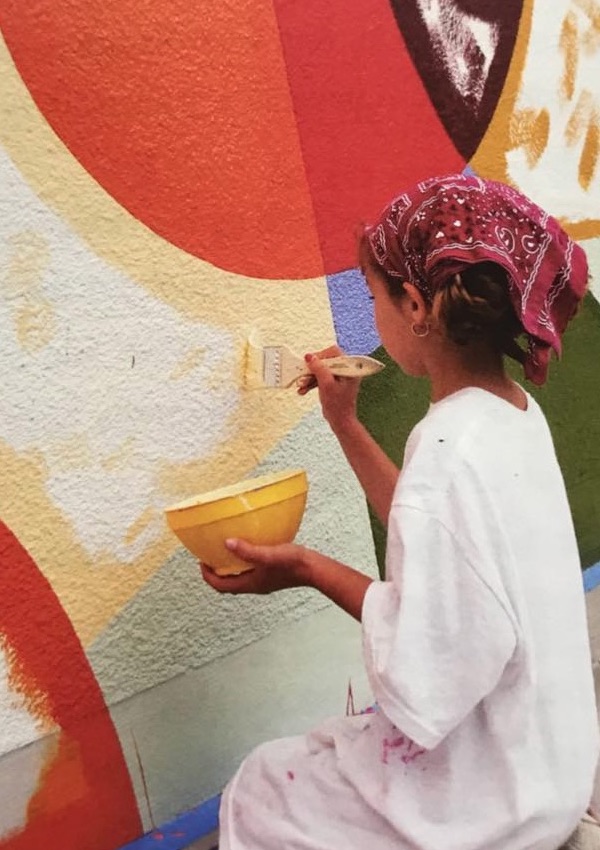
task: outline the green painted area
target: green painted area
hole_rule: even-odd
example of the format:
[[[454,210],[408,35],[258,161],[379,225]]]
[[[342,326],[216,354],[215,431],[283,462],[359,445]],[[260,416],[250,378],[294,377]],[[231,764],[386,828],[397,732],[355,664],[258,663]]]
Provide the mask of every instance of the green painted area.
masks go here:
[[[549,379],[545,387],[538,388],[528,383],[527,389],[543,407],[553,434],[557,453],[564,475],[575,524],[583,568],[600,561],[600,306],[592,295],[588,295],[579,314],[565,335],[562,361],[552,361]],[[358,409],[359,417],[385,451],[400,467],[407,437],[411,429],[425,413],[429,402],[427,381],[405,376],[381,347],[373,355],[386,363],[387,368],[362,384]],[[384,572],[385,530],[370,510],[371,520],[380,572]],[[508,368],[514,379],[522,381],[522,369],[511,361]]]

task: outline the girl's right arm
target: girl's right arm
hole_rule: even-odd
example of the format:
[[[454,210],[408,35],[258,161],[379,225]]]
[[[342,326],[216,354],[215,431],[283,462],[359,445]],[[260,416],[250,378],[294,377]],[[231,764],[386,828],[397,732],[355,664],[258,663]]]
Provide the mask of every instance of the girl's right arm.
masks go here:
[[[332,357],[343,353],[336,345],[314,355],[307,355],[307,364],[317,383],[323,414],[337,438],[351,467],[356,475],[369,502],[383,525],[386,527],[394,491],[399,474],[399,469],[380,447],[358,419],[356,413],[356,402],[360,380],[344,378],[335,378],[321,361],[322,357]],[[304,395],[311,387],[310,382],[300,388],[299,392]]]

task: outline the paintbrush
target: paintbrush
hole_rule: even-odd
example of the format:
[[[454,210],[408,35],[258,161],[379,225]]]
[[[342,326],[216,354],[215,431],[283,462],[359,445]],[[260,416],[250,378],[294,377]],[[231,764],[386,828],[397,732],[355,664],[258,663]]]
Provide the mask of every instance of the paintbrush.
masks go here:
[[[312,374],[304,359],[282,345],[258,346],[249,337],[246,347],[245,380],[246,387],[289,388],[302,378]],[[329,358],[322,358],[321,362],[326,365],[335,376],[360,379],[375,374],[384,368],[384,364],[374,358],[363,355],[340,355]]]

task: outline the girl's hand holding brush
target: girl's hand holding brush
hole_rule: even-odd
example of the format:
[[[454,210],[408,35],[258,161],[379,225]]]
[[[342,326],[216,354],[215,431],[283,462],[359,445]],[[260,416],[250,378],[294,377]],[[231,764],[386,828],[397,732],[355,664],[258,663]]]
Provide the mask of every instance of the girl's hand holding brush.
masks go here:
[[[356,421],[356,403],[361,380],[356,378],[335,377],[326,366],[321,362],[323,358],[330,358],[345,354],[338,346],[331,346],[317,353],[305,355],[305,360],[312,376],[301,379],[298,394],[304,395],[314,388],[318,388],[320,401],[324,417],[336,435],[342,433],[344,428]]]

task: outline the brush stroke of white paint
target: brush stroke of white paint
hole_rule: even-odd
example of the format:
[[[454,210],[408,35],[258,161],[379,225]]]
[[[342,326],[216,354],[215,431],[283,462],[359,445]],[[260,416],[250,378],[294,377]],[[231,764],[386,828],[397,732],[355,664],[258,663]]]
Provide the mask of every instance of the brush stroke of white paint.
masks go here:
[[[429,32],[438,59],[443,62],[452,84],[463,97],[472,97],[480,104],[483,95],[489,71],[498,43],[498,28],[489,22],[484,21],[457,8],[452,0],[418,0],[419,10]],[[466,55],[476,43],[483,57],[483,63],[479,69],[475,69],[467,62]]]
[[[131,563],[164,533],[163,503],[159,477],[163,466],[201,459],[228,437],[238,400],[230,335],[222,329],[187,319],[95,255],[73,231],[32,192],[5,153],[0,149],[0,358],[3,388],[0,394],[0,438],[17,452],[36,456],[43,465],[47,494],[71,524],[82,546],[93,557],[105,556],[116,562]],[[28,241],[44,248],[37,282],[15,255],[15,244],[27,247]],[[34,334],[29,342],[18,335],[19,316],[30,315],[38,325],[39,345]],[[139,532],[131,538],[130,529],[143,518]]]
[[[43,743],[31,744],[39,738],[40,732],[35,720],[28,712],[22,700],[10,687],[8,679],[9,674],[5,651],[0,646],[0,760],[2,768],[0,774],[0,839],[11,831],[21,829],[26,822],[29,800],[37,787],[47,749]]]
[[[591,276],[590,291],[600,303],[600,236],[594,239],[584,240],[580,243],[586,252],[588,260]]]
[[[567,146],[565,130],[575,107],[583,96],[592,113],[600,114],[600,44],[591,37],[591,21],[582,9],[584,4],[567,0],[553,0],[551,14],[546,1],[536,0],[532,25],[520,90],[515,105],[516,110],[548,111],[550,118],[550,129],[547,147],[533,168],[529,165],[525,148],[517,148],[507,153],[508,175],[517,186],[553,215],[575,222],[599,218],[600,202],[600,163],[597,163],[592,182],[586,191],[580,184],[578,178],[579,164],[585,136],[585,131],[573,146]],[[561,94],[561,83],[565,70],[563,53],[560,48],[560,35],[565,17],[570,13],[575,17],[581,42],[573,97],[568,102]],[[584,47],[587,32],[588,40]]]

